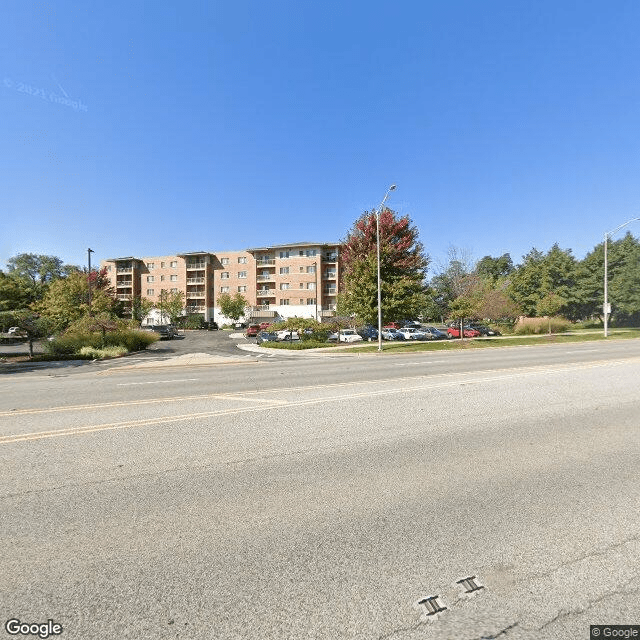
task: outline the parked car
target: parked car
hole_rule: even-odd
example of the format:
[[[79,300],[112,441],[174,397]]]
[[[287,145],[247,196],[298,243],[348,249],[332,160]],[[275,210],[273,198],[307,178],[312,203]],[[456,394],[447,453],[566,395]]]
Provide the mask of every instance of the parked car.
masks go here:
[[[478,331],[481,336],[500,336],[501,334],[500,332],[485,325],[484,325],[474,323],[469,325],[469,327]]]
[[[364,340],[378,340],[378,330],[371,325],[366,325],[362,327],[355,330]]]
[[[480,332],[475,329],[468,327],[463,327],[464,337],[472,338],[480,336]],[[460,338],[460,331],[459,327],[449,327],[447,330],[447,334],[452,338]]]
[[[243,329],[247,327],[247,325],[245,322],[239,321],[234,323],[234,328],[237,329]]]
[[[364,339],[353,329],[343,329],[338,332],[338,338],[339,342],[351,343],[361,341]]]
[[[162,325],[150,325],[144,328],[144,329],[153,331],[159,335],[160,339],[173,339],[176,334],[175,328],[170,324],[164,324]]]
[[[262,327],[258,324],[252,324],[247,327],[246,333],[246,337],[256,337],[259,332],[260,332],[261,328]]]
[[[434,338],[425,332],[411,327],[405,327],[398,330],[398,332],[404,336],[406,340],[429,340]]]
[[[286,329],[275,332],[279,341],[292,341],[299,340],[299,336],[297,331]]]
[[[383,339],[392,341],[405,340],[405,336],[396,329],[391,328],[387,328],[382,330],[381,334]]]
[[[270,327],[272,323],[268,322],[261,322],[260,325],[261,330],[266,330]]]
[[[274,332],[260,331],[256,337],[256,344],[260,344],[264,342],[278,342],[278,335]]]
[[[416,320],[405,320],[402,324],[403,329],[404,328],[410,328],[421,329],[422,326],[420,322]]]
[[[438,340],[441,339],[448,339],[449,337],[446,332],[444,332],[434,327],[430,326],[422,329],[424,332],[429,333],[434,337],[432,338]]]
[[[398,329],[402,328],[401,323],[397,322],[390,322],[383,326],[384,329]]]

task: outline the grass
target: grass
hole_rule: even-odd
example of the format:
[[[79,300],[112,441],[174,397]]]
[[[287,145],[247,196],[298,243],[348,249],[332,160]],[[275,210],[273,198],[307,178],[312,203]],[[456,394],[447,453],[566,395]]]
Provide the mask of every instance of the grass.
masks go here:
[[[549,344],[587,342],[605,340],[602,332],[595,332],[590,331],[567,334],[538,335],[527,337],[515,337],[471,339],[466,339],[462,341],[458,339],[428,342],[391,342],[383,343],[383,352],[396,352],[439,351],[514,346]],[[640,329],[614,329],[609,332],[609,339],[623,339],[640,338]],[[359,353],[377,352],[377,343],[376,345],[357,347],[349,350],[350,352]]]

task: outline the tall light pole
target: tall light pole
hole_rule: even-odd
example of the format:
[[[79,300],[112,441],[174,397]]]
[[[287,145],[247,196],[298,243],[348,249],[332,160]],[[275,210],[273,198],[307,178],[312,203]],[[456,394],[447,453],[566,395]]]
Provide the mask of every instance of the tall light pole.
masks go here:
[[[318,285],[318,264],[315,260],[313,264],[314,265],[315,279],[315,319],[318,323],[318,298],[319,294]]]
[[[382,324],[381,297],[381,286],[380,263],[380,243],[379,220],[381,214],[385,203],[391,191],[396,190],[396,185],[392,184],[389,188],[376,214],[377,253],[377,293],[378,315],[378,351],[382,352],[382,334],[381,336]]]
[[[88,257],[88,312],[90,317],[92,314],[91,305],[92,301],[91,278],[91,255],[94,251],[90,248],[87,249]]]
[[[604,337],[608,337],[608,316],[610,312],[608,300],[608,258],[607,254],[608,248],[608,238],[613,235],[619,230],[629,224],[636,221],[640,221],[640,217],[631,219],[615,228],[615,229],[604,234],[604,302],[603,306],[604,318]]]

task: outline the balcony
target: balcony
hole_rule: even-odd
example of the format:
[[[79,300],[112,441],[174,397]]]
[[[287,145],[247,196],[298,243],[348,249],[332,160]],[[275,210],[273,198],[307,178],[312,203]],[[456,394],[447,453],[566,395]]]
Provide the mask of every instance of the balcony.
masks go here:
[[[202,299],[206,298],[206,295],[204,291],[200,292],[194,292],[188,291],[187,294],[187,303],[192,299]]]
[[[187,280],[187,284],[204,284],[205,282],[205,278],[203,277],[199,277],[195,278],[188,278]]]
[[[274,260],[276,259],[260,259],[256,260],[256,265],[259,266],[274,266],[276,261]]]
[[[276,295],[276,289],[260,289],[258,290],[257,291],[257,296],[260,297],[275,297]]]
[[[264,275],[258,275],[256,279],[259,282],[274,281],[275,279],[275,273],[271,274]]]
[[[132,273],[133,271],[132,267],[117,267],[116,272],[117,273]]]
[[[116,282],[116,287],[132,287],[134,281],[130,280],[120,280]]]
[[[270,310],[269,305],[257,305],[252,307],[246,312],[250,318],[256,318],[272,318],[276,317],[277,313],[275,310]]]
[[[323,291],[323,295],[336,295],[337,291],[337,289],[335,288],[329,288],[324,290]]]
[[[200,313],[205,312],[205,306],[195,305],[193,306],[187,306],[186,309],[187,313]]]
[[[336,309],[336,304],[325,304],[327,305],[322,305],[322,311],[335,311]]]
[[[203,262],[194,262],[192,263],[187,263],[186,265],[186,269],[189,270],[201,269],[205,269],[207,263]]]
[[[117,294],[116,297],[119,300],[125,301],[130,300],[132,300],[132,294]]]
[[[324,255],[323,255],[322,259],[327,262],[337,262],[338,258],[337,254],[326,254]]]
[[[337,274],[336,271],[327,271],[323,274],[323,278],[326,279],[335,279]]]

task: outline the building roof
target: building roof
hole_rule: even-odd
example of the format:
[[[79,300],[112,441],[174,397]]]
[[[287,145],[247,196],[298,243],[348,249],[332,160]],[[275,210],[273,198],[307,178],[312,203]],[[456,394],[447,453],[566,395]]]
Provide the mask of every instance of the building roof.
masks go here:
[[[280,244],[264,247],[252,248],[246,249],[247,252],[262,251],[266,251],[271,250],[293,248],[299,247],[320,246],[337,246],[341,243],[337,242],[296,242],[298,243],[284,244]]]

